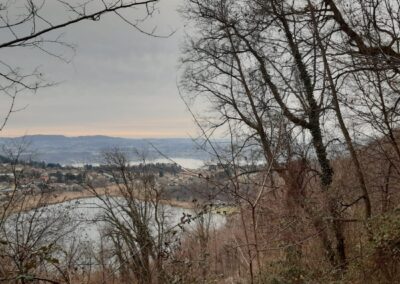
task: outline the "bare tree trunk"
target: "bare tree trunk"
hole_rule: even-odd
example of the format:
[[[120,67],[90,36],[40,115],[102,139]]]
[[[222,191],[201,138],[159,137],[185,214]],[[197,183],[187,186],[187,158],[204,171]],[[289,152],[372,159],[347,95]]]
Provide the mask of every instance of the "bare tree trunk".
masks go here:
[[[365,215],[366,219],[370,218],[372,213],[371,203],[365,180],[363,172],[356,152],[351,138],[343,118],[339,103],[338,95],[336,90],[336,86],[334,82],[330,67],[327,59],[325,49],[321,40],[313,7],[311,2],[308,0],[309,6],[311,10],[311,14],[314,27],[314,34],[316,38],[319,47],[326,71],[330,87],[333,100],[333,103],[337,118],[348,148],[350,152],[353,163],[355,166],[357,175],[362,192],[362,196],[365,204]]]

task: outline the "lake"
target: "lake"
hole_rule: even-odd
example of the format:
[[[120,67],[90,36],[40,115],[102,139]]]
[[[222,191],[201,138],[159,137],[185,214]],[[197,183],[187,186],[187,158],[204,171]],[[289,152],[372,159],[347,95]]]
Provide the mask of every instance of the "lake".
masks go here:
[[[199,159],[185,158],[173,158],[169,159],[164,158],[160,158],[156,159],[150,159],[145,162],[151,164],[162,163],[171,164],[174,162],[184,168],[191,169],[198,169],[204,166],[205,165],[205,161]],[[70,164],[70,166],[77,167],[82,167],[86,165],[87,165],[87,163],[78,162]],[[138,165],[144,162],[135,160],[128,162],[132,165]],[[90,165],[94,166],[98,166],[101,164],[99,163],[90,163]]]
[[[54,207],[58,210],[69,210],[72,217],[76,219],[80,223],[73,234],[77,237],[83,237],[92,240],[96,242],[100,237],[100,231],[105,226],[101,216],[104,212],[101,206],[103,206],[102,201],[97,198],[86,198],[84,199],[73,200],[58,204],[49,206],[49,208]],[[171,228],[177,226],[180,222],[184,214],[195,216],[196,214],[193,209],[188,209],[166,205],[162,205],[163,209],[166,213],[167,216],[166,227]],[[210,213],[210,223],[212,228],[219,228],[225,225],[226,221],[225,215]],[[184,228],[188,230],[192,229],[197,225],[193,221],[189,224],[185,224]]]

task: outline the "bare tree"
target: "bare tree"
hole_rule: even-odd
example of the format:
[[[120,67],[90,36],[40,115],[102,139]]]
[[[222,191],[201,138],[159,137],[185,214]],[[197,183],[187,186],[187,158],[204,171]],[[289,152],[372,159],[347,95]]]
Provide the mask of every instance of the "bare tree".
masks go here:
[[[99,21],[105,14],[112,14],[121,19],[133,28],[142,32],[156,37],[155,30],[148,32],[142,29],[141,25],[147,18],[151,17],[158,0],[129,1],[113,0],[102,0],[90,1],[86,0],[66,1],[61,0],[49,1],[17,0],[0,3],[0,50],[3,55],[0,61],[0,95],[8,100],[9,106],[8,110],[3,116],[0,126],[0,131],[4,128],[12,113],[22,109],[16,106],[17,95],[36,92],[41,88],[52,86],[55,82],[49,82],[39,67],[29,71],[29,67],[17,65],[11,58],[7,57],[7,51],[12,48],[17,49],[36,50],[48,56],[54,57],[68,63],[71,59],[71,51],[75,49],[73,44],[63,41],[62,30],[70,26],[80,24],[86,21]],[[123,11],[134,10],[136,17],[128,16]],[[58,17],[54,18],[54,13],[58,13]]]
[[[59,283],[63,271],[60,267],[64,261],[61,255],[62,247],[67,247],[70,235],[77,226],[69,211],[57,206],[46,206],[47,196],[42,192],[37,192],[31,180],[25,177],[26,166],[21,162],[21,156],[25,154],[26,144],[21,143],[13,147],[5,149],[9,162],[3,166],[3,172],[12,174],[8,190],[0,190],[1,201],[0,232],[0,282],[9,283],[27,283],[33,281],[38,281],[50,283]]]
[[[112,247],[113,255],[109,260],[116,258],[118,262],[115,271],[123,282],[137,281],[139,283],[165,283],[170,277],[164,268],[165,264],[177,241],[179,226],[187,222],[185,215],[178,224],[173,224],[170,219],[170,214],[162,201],[163,197],[162,190],[156,183],[154,175],[146,170],[138,173],[132,170],[123,153],[117,150],[106,154],[105,158],[110,168],[110,173],[113,177],[114,186],[101,193],[89,183],[88,188],[99,200],[103,213],[99,220],[106,224],[103,238]]]
[[[257,136],[262,143],[268,161],[271,161],[272,154],[269,149],[274,143],[274,138],[267,140],[265,125],[273,121],[263,119],[275,111],[284,115],[286,121],[300,132],[308,132],[319,166],[320,178],[323,192],[329,192],[332,183],[333,171],[328,157],[327,142],[323,137],[325,120],[330,102],[325,94],[324,83],[320,81],[318,58],[314,55],[315,46],[306,45],[309,38],[300,41],[297,37],[299,35],[312,38],[311,31],[305,27],[300,32],[296,32],[301,20],[292,19],[292,9],[296,7],[274,1],[260,3],[256,1],[245,8],[241,4],[228,1],[208,1],[204,2],[190,1],[191,5],[189,9],[190,17],[196,19],[202,33],[189,43],[189,50],[194,51],[187,58],[187,78],[194,88],[187,90],[205,93],[210,93],[225,104],[233,105],[233,113],[238,114],[237,121],[243,121],[252,128],[257,130]],[[330,223],[336,237],[336,258],[329,239],[324,240],[328,258],[334,263],[337,256],[337,262],[345,263],[344,239],[337,199],[334,194],[326,193],[328,210],[334,222]],[[227,78],[226,83],[221,83],[218,76]],[[234,82],[240,88],[233,88],[230,82]],[[237,105],[247,107],[243,112]],[[273,171],[280,168],[277,165],[272,167]],[[272,137],[280,137],[271,131]],[[226,91],[228,95],[221,94],[221,90]],[[318,226],[323,226],[321,219]],[[253,116],[249,120],[248,113]],[[245,98],[250,103],[244,103]],[[235,119],[233,115],[228,116]]]

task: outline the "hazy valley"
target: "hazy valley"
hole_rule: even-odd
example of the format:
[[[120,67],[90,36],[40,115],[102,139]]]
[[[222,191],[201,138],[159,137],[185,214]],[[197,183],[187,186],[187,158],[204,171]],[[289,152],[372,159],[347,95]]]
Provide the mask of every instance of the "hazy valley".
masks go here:
[[[23,154],[23,158],[38,161],[43,161],[47,163],[57,163],[67,165],[97,164],[104,162],[101,154],[114,149],[118,149],[127,155],[130,160],[139,162],[144,158],[148,160],[163,159],[169,158],[188,159],[207,161],[212,156],[208,154],[209,147],[200,141],[196,142],[189,138],[143,139],[136,139],[122,138],[103,136],[91,136],[69,137],[58,135],[29,135],[24,137],[10,138],[0,137],[0,145],[7,147],[13,147],[20,144],[25,145],[27,151]]]

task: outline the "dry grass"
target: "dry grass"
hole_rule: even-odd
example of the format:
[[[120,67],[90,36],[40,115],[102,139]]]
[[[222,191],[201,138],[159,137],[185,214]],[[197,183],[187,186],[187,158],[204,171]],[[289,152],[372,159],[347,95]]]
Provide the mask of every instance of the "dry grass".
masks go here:
[[[96,194],[91,190],[83,189],[80,191],[60,191],[48,193],[33,194],[29,195],[29,198],[24,198],[23,204],[22,206],[17,204],[13,206],[14,210],[12,211],[27,211],[33,209],[37,207],[58,204],[69,201],[74,200],[90,198],[96,197],[96,195],[101,196],[114,196],[116,197],[121,196],[121,193],[117,186],[109,186],[105,188],[95,188]],[[159,201],[161,204],[176,207],[187,209],[194,209],[194,204],[190,202],[163,199]],[[144,200],[140,195],[136,195],[138,200]]]

